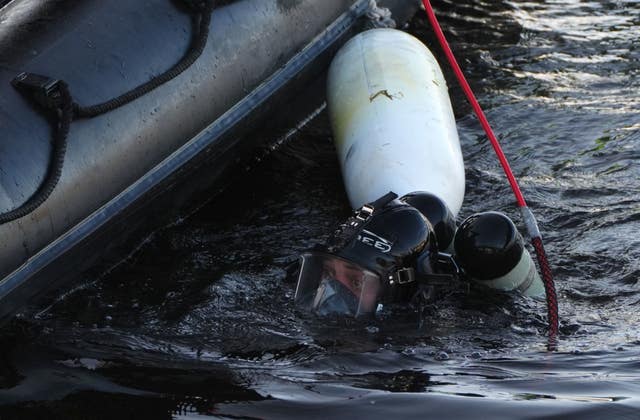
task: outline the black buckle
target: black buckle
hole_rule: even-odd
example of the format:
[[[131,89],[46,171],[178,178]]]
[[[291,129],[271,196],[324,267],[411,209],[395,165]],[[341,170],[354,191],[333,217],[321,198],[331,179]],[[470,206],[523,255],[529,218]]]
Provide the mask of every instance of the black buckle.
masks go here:
[[[445,271],[453,271],[455,276],[460,276],[461,271],[455,260],[452,255],[447,253],[439,252],[436,257],[436,261],[439,266],[444,265],[450,269]]]
[[[436,257],[436,262],[438,269],[436,273],[421,274],[418,280],[421,286],[430,289],[434,292],[437,290],[444,292],[452,293],[456,292],[469,293],[470,285],[468,282],[461,278],[461,270],[452,255],[440,252]]]
[[[210,4],[212,0],[182,0],[178,2],[178,3],[187,8],[191,11],[197,13],[201,13],[205,11]]]
[[[415,270],[411,267],[406,267],[398,270],[390,276],[390,284],[392,285],[396,284],[401,285],[408,284],[412,283],[416,281]]]
[[[382,208],[390,202],[398,197],[396,193],[390,192],[372,202],[365,204],[359,209],[355,213],[355,219],[358,220],[351,223],[352,226],[356,226],[360,223],[366,222],[373,214],[376,208]]]
[[[372,215],[375,209],[374,207],[368,204],[364,204],[356,213],[355,216],[359,221],[364,222],[368,220]]]
[[[58,107],[62,104],[62,98],[59,87],[60,85],[60,80],[32,73],[23,72],[14,78],[11,82],[15,88],[27,94],[40,105],[48,109],[54,109]]]
[[[48,95],[55,89],[59,80],[32,73],[22,72],[11,81],[12,85],[17,88],[27,88],[33,91],[39,91],[43,94]]]

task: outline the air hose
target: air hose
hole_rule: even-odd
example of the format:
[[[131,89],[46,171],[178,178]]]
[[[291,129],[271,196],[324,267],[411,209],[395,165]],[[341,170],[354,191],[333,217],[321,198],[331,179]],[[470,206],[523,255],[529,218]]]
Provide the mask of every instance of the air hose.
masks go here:
[[[548,350],[555,350],[557,346],[557,337],[559,328],[558,305],[555,286],[540,232],[533,214],[526,202],[504,153],[481,107],[463,73],[448,43],[429,0],[421,0],[427,14],[429,21],[455,75],[491,143],[509,182],[525,222],[528,234],[534,247],[544,283],[547,303],[549,329],[548,334],[549,339]]]
[[[22,73],[12,80],[12,85],[35,103],[36,107],[55,117],[52,154],[45,179],[31,197],[19,207],[4,213],[0,214],[0,225],[24,217],[39,207],[50,195],[55,188],[61,176],[67,144],[67,139],[71,123],[75,119],[91,118],[111,111],[129,103],[173,79],[190,67],[201,55],[207,43],[212,12],[215,7],[213,0],[179,0],[185,6],[193,17],[194,30],[189,48],[183,57],[169,69],[161,74],[121,95],[102,103],[90,106],[81,106],[73,101],[68,85],[63,81],[30,73]]]

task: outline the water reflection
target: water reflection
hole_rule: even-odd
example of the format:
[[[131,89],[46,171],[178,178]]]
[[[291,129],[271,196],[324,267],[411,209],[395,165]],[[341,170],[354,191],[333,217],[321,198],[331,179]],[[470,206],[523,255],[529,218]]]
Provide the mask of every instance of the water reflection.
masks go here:
[[[6,357],[2,383],[8,388],[64,366],[65,374],[83,379],[63,382],[68,398],[45,408],[53,411],[86,401],[169,407],[193,418],[199,413],[240,416],[338,415],[345,412],[377,418],[392,413],[408,416],[431,415],[466,416],[479,413],[514,418],[531,408],[541,415],[578,415],[594,419],[606,412],[630,416],[639,408],[640,329],[638,277],[640,270],[638,159],[640,134],[639,68],[640,12],[635,1],[581,2],[577,1],[433,2],[498,135],[531,206],[539,219],[558,282],[562,323],[560,353],[544,354],[544,303],[526,299],[497,296],[449,297],[428,310],[420,325],[417,313],[388,310],[379,320],[363,323],[322,323],[297,312],[292,304],[292,285],[283,282],[287,265],[300,252],[323,240],[348,211],[325,115],[238,180],[217,200],[184,222],[158,232],[126,262],[101,279],[92,279],[41,313],[38,322],[13,327],[20,341]],[[502,210],[519,221],[506,181],[481,131],[449,75],[467,169],[467,194],[461,217],[478,211]],[[409,30],[434,47],[425,18],[416,16]],[[38,359],[20,355],[21,346],[44,348]],[[111,393],[136,391],[150,394],[117,398]],[[78,394],[77,383],[84,383],[94,394]],[[94,371],[75,360],[97,360]]]

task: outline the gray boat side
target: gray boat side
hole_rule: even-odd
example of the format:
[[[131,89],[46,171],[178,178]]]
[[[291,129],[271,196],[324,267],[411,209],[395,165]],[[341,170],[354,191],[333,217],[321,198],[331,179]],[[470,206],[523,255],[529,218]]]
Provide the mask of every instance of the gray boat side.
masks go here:
[[[214,10],[208,43],[201,57],[186,72],[133,102],[96,118],[74,121],[68,139],[68,150],[60,181],[50,197],[34,213],[0,226],[0,320],[15,312],[25,302],[48,287],[72,277],[81,248],[100,250],[100,241],[125,233],[130,215],[137,214],[137,221],[143,220],[144,208],[160,204],[154,196],[172,202],[171,191],[179,188],[181,197],[212,184],[244,147],[242,132],[254,126],[268,114],[272,105],[292,94],[310,77],[317,76],[317,68],[326,65],[327,57],[353,28],[369,2],[350,0],[323,0],[321,7],[317,1],[242,0]],[[55,1],[41,3],[15,0],[0,10],[0,129],[0,213],[15,208],[28,199],[45,177],[51,151],[51,124],[9,84],[21,70],[66,80],[77,103],[89,105],[105,101],[146,81],[179,60],[189,44],[192,28],[189,16],[168,0],[150,0],[145,2]],[[390,0],[385,3],[406,13],[417,4],[412,0]],[[185,189],[185,180],[197,175],[198,185]]]

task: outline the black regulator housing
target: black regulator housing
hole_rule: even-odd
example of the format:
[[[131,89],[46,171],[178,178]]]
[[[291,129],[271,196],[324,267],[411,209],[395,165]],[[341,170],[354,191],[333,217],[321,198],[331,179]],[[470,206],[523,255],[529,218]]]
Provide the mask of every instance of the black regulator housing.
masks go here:
[[[452,243],[456,230],[455,218],[450,210],[444,202],[434,194],[428,192],[418,191],[403,196],[400,200],[419,210],[431,224],[436,236],[439,250],[444,251],[448,249]]]
[[[454,244],[456,260],[469,275],[479,280],[488,280],[498,278],[508,273],[518,264],[525,250],[524,241],[513,222],[505,215],[499,212],[489,211],[491,212],[477,213],[467,218],[460,226],[455,236]]]

